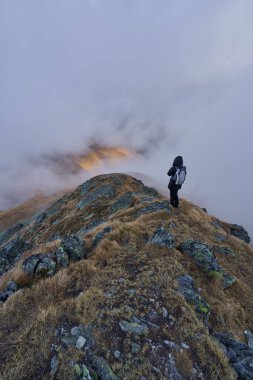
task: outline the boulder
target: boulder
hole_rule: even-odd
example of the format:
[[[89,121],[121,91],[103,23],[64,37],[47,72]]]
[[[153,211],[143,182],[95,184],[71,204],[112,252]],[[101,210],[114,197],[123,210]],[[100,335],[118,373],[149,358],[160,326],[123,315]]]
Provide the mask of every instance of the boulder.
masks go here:
[[[81,239],[76,236],[66,235],[62,241],[61,244],[62,249],[69,255],[70,260],[75,261],[82,260],[80,259],[86,258],[87,254],[87,251],[86,251],[84,242]]]
[[[34,254],[25,259],[22,265],[23,270],[30,276],[34,276],[36,271],[37,267],[44,256],[44,254],[40,253],[36,253],[38,254]]]
[[[240,379],[248,380],[249,379],[253,379],[253,349],[249,346],[234,339],[231,334],[223,333],[214,333],[213,336],[222,344],[225,349],[227,355],[231,364],[237,373]]]
[[[151,236],[150,242],[153,244],[155,244],[161,247],[173,248],[175,244],[174,237],[174,235],[166,230],[164,227],[160,226],[159,226],[152,237]]]
[[[56,263],[47,255],[40,253],[33,255],[29,257],[23,262],[22,267],[25,272],[29,275],[33,277],[49,277],[54,275],[56,268]]]
[[[43,277],[50,277],[54,275],[55,273],[56,267],[56,263],[50,257],[45,255],[40,261],[37,266],[35,272],[34,276]]]
[[[250,238],[247,231],[241,226],[236,224],[232,224],[230,227],[230,234],[235,237],[242,240],[247,243],[250,243]]]

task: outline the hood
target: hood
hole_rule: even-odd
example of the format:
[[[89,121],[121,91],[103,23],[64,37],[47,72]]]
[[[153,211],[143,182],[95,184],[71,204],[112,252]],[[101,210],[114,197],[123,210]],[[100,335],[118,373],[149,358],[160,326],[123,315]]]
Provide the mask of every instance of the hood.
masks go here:
[[[183,166],[183,158],[182,156],[178,156],[174,159],[173,166],[176,166],[180,168]]]

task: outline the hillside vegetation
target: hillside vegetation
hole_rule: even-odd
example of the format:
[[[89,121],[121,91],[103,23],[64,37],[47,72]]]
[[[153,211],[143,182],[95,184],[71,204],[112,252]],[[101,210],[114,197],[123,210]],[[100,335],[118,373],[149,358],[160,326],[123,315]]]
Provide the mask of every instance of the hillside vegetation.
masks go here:
[[[194,204],[182,199],[178,210],[171,208],[168,199],[133,177],[122,174],[108,174],[92,178],[72,192],[65,195],[44,211],[34,217],[28,216],[26,223],[19,217],[15,221],[15,210],[8,214],[13,223],[1,224],[0,247],[0,379],[6,380],[53,379],[115,380],[198,379],[253,379],[253,373],[253,306],[252,296],[253,252],[247,232],[241,227],[218,220]]]

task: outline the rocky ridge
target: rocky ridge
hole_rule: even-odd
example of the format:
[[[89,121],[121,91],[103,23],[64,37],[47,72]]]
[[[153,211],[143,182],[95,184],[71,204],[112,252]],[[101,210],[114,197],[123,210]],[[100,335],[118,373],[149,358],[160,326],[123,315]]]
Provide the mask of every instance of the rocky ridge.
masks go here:
[[[40,214],[27,221],[23,221],[0,232],[0,342],[0,374],[2,379],[100,379],[104,380],[129,379],[252,379],[253,356],[251,334],[253,305],[248,301],[253,288],[251,280],[253,257],[248,234],[241,226],[228,224],[208,215],[205,211],[183,199],[179,210],[172,209],[168,200],[156,191],[131,176],[120,174],[109,174],[95,177],[87,181],[73,192],[66,195]],[[19,310],[18,315],[13,315],[14,308]],[[245,330],[247,339],[243,343]]]

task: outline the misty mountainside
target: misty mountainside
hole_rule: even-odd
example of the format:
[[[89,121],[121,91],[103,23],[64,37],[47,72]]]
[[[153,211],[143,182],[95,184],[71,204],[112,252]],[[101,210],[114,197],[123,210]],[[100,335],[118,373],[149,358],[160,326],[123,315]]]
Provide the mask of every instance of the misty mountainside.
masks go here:
[[[107,380],[206,379],[253,379],[253,304],[252,300],[253,284],[253,252],[247,232],[240,226],[224,222],[210,215],[203,209],[181,198],[179,209],[172,208],[168,199],[132,176],[121,174],[107,174],[91,178],[75,190],[62,196],[42,212],[36,214],[29,202],[29,213],[24,206],[10,210],[7,219],[2,219],[0,235],[0,379],[24,380],[45,379]]]

